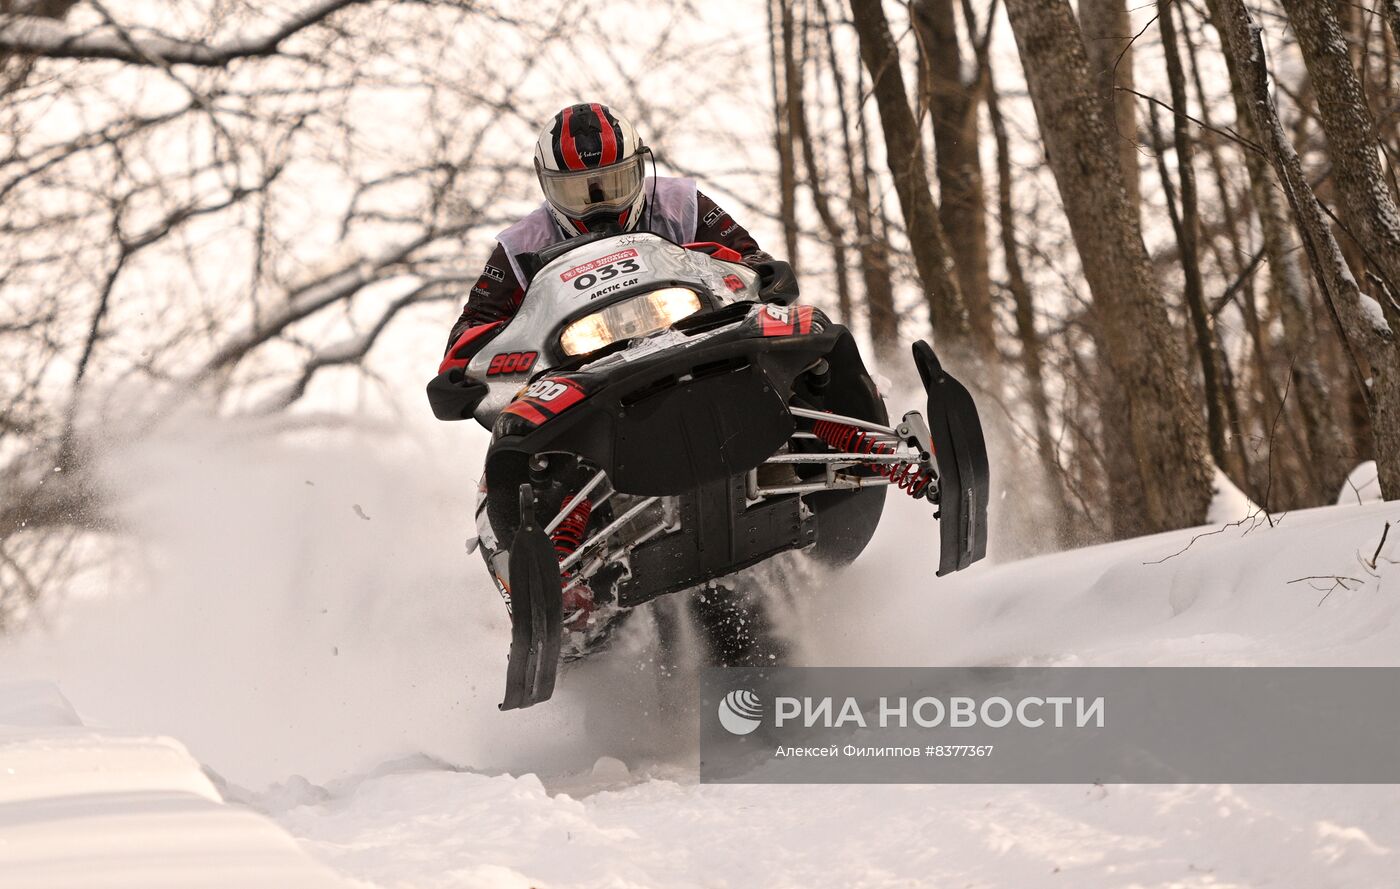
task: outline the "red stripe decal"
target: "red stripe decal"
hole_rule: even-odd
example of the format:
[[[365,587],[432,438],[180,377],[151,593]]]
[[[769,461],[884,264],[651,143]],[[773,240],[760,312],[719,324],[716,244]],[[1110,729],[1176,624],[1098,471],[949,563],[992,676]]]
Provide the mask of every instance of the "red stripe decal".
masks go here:
[[[516,401],[506,407],[502,412],[518,416],[538,426],[544,423],[548,418],[531,404],[525,401]]]
[[[590,107],[599,120],[602,142],[602,154],[599,166],[604,166],[612,164],[616,161],[617,151],[616,138],[611,126],[604,116],[601,105],[593,103]]]
[[[583,388],[568,378],[544,378],[531,385],[527,392],[538,392],[538,395],[527,394],[508,405],[503,412],[518,416],[538,426],[559,415],[587,397]]]
[[[570,123],[572,112],[571,107],[563,110],[563,119],[560,139],[562,151],[566,166],[572,170],[580,170],[586,168],[578,153],[570,128]]]
[[[461,350],[481,336],[502,326],[505,321],[497,321],[488,324],[472,326],[466,329],[452,345],[440,365],[438,370],[439,374],[455,368],[465,368],[472,356],[458,357]]]
[[[785,336],[794,334],[794,325],[789,321],[784,321],[765,310],[760,317],[761,325],[761,332],[764,337]]]

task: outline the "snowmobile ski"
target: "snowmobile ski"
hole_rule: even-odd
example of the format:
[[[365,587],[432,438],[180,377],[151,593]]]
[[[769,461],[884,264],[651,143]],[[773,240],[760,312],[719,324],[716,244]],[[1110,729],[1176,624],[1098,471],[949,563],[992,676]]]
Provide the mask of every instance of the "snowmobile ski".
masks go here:
[[[935,450],[939,481],[940,565],[936,573],[938,577],[960,570],[985,557],[987,541],[987,512],[990,485],[988,459],[983,433],[975,404],[966,387],[944,369],[930,345],[917,340],[912,347],[914,359],[928,397],[928,423]]]
[[[559,662],[562,630],[562,585],[555,548],[536,517],[533,490],[529,484],[522,484],[519,490],[521,520],[510,549],[509,570],[512,631],[505,696],[498,708],[505,710],[525,708],[549,699],[552,695]]]

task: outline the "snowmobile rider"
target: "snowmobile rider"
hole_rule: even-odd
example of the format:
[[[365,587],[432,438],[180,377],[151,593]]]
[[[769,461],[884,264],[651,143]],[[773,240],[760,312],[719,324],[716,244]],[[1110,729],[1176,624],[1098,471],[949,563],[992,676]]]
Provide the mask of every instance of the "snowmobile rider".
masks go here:
[[[447,351],[451,359],[470,359],[504,326],[492,323],[513,317],[526,295],[517,256],[587,233],[648,231],[680,244],[711,241],[737,251],[748,265],[759,266],[772,260],[741,225],[696,187],[694,179],[656,176],[646,177],[645,164],[650,154],[630,122],[599,103],[580,103],[561,109],[540,134],[535,148],[534,165],[546,202],[497,236],[498,242],[450,335]]]

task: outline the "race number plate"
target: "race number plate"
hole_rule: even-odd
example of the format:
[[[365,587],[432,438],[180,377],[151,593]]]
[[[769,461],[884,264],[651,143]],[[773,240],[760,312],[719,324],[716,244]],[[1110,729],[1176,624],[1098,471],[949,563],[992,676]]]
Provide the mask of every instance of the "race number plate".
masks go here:
[[[593,299],[639,283],[639,274],[647,268],[635,248],[626,248],[569,269],[560,274],[561,282],[572,285],[573,289],[582,297]]]

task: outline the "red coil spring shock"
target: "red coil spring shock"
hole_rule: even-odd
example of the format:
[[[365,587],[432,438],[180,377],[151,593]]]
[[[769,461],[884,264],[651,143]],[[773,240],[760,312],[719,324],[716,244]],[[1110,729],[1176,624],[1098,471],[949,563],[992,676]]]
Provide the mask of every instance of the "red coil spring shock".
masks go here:
[[[828,420],[815,421],[813,431],[816,436],[830,447],[840,452],[850,453],[887,455],[895,453],[893,449],[857,427]],[[867,465],[876,473],[888,479],[891,483],[915,498],[923,496],[934,477],[932,472],[922,469],[915,463],[872,463]]]
[[[589,497],[577,498],[572,495],[564,501],[561,509],[572,508],[550,536],[558,559],[562,561],[577,550],[584,540],[593,505]],[[573,575],[572,571],[563,572],[562,581],[567,589],[564,594],[564,606],[567,614],[571,612],[578,614],[575,620],[585,623],[593,602],[593,594],[587,583],[580,582],[570,585]]]
[[[561,561],[576,551],[583,541],[593,506],[589,497],[579,498],[576,505],[574,496],[569,496],[561,508],[573,508],[550,536],[557,555]]]

